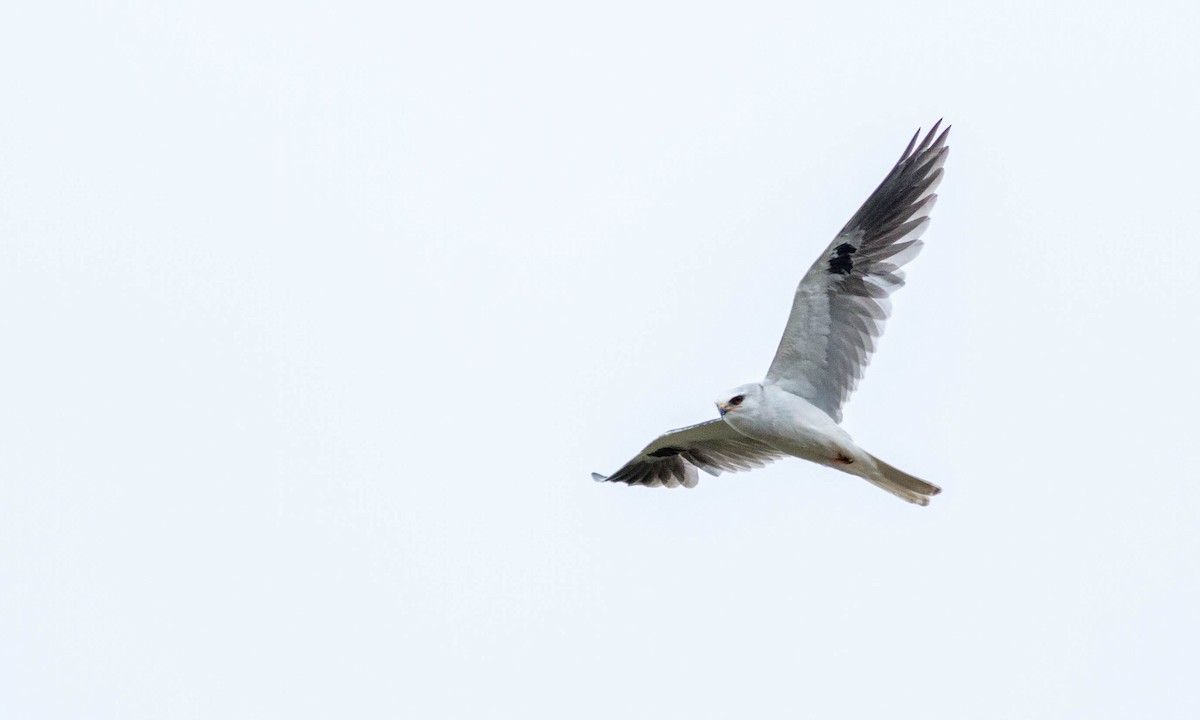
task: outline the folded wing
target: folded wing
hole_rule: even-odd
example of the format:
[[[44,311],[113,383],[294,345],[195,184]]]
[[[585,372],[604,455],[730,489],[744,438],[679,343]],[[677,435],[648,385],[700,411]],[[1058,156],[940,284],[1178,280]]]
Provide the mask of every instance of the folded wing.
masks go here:
[[[738,471],[762,467],[784,455],[769,446],[740,434],[719,418],[696,425],[670,431],[660,436],[610,477],[592,473],[592,478],[599,482],[622,482],[632,485],[679,487],[694,487],[698,482],[698,469],[717,476],[723,471]]]
[[[919,254],[921,234],[927,226],[949,149],[945,143],[949,128],[939,134],[940,120],[918,145],[919,130],[891,172],[854,215],[799,283],[784,334],[765,380],[810,401],[840,423],[842,406],[861,378],[890,313],[889,295],[905,283],[899,268]]]

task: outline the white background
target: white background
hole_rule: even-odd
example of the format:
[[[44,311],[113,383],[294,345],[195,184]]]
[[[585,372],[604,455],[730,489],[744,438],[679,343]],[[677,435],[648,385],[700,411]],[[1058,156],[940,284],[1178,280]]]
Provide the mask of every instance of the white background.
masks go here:
[[[1196,457],[1199,139],[1200,14],[1195,3],[811,4],[65,3],[7,3],[0,14],[0,709],[4,718],[480,717],[1197,718],[1200,474]],[[611,472],[662,430],[713,417],[716,394],[765,372],[800,275],[895,161],[913,131],[943,116],[955,126],[939,205],[875,360],[847,410],[847,426],[868,450],[946,489],[928,509],[909,506],[863,482],[797,460],[672,491],[593,484],[589,471]]]

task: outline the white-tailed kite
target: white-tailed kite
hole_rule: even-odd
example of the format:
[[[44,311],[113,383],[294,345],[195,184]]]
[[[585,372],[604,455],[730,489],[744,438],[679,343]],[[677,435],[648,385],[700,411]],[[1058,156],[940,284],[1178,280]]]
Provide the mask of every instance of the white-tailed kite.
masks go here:
[[[919,131],[915,134],[896,165],[815,262],[798,285],[782,340],[764,380],[729,390],[716,402],[720,418],[664,433],[611,476],[593,475],[594,480],[649,486],[695,487],[700,469],[712,475],[760,467],[786,456],[801,458],[860,477],[909,502],[925,506],[941,488],[896,469],[861,449],[840,426],[841,408],[863,374],[890,312],[889,295],[905,283],[900,268],[919,253],[949,149],[945,143],[949,128],[939,134],[940,120],[918,145]]]

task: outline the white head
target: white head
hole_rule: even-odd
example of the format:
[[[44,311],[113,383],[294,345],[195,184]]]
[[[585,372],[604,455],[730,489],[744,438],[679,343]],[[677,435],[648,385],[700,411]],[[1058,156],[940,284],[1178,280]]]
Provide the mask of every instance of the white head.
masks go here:
[[[716,401],[717,409],[723,418],[730,413],[742,413],[758,407],[763,399],[763,386],[759,383],[749,383],[728,391]]]

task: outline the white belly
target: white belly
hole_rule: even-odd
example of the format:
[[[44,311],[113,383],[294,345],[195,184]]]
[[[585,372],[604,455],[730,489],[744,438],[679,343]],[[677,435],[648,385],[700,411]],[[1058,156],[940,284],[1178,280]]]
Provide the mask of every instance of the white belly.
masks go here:
[[[770,445],[790,455],[840,469],[846,469],[844,459],[857,460],[860,452],[847,433],[824,412],[804,399],[773,386],[764,387],[763,402],[750,413],[729,412],[723,418],[738,432]]]

